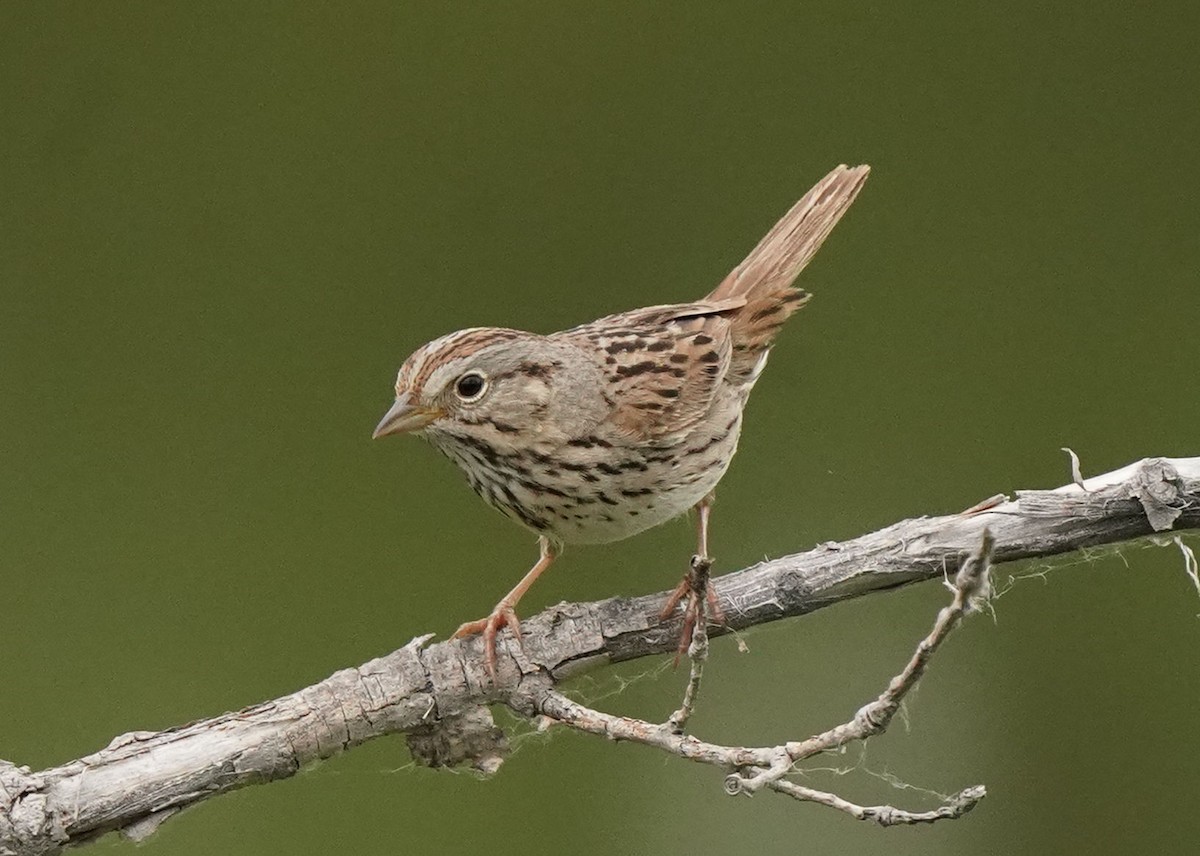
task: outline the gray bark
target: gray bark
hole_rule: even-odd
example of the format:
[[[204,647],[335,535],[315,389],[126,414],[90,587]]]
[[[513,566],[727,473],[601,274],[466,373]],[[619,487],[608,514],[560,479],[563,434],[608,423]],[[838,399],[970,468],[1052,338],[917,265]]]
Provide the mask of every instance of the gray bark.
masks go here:
[[[416,638],[403,648],[284,697],[167,731],[125,733],[92,755],[38,772],[0,760],[0,855],[52,854],[115,830],[141,840],[177,811],[234,788],[289,777],[304,765],[387,733],[405,732],[415,758],[433,765],[468,763],[490,772],[504,757],[505,741],[483,705],[503,701],[528,714],[522,682],[554,680],[600,664],[675,651],[680,620],[658,621],[666,592],[645,596],[555,606],[523,622],[524,651],[502,636],[496,681],[488,678],[478,638],[427,644],[430,636]],[[711,630],[713,635],[805,613],[861,595],[955,573],[988,528],[995,538],[995,563],[1049,555],[1161,533],[1200,528],[1200,457],[1181,459],[1149,458],[1104,476],[1048,491],[1020,491],[1012,502],[1003,496],[961,514],[907,520],[847,542],[825,544],[714,579],[728,626]]]

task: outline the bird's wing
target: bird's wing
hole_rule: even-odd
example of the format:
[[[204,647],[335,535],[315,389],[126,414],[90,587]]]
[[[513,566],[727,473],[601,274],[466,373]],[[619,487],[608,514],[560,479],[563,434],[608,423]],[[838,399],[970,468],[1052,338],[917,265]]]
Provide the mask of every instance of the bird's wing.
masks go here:
[[[732,346],[730,321],[725,316],[744,305],[742,296],[729,299],[676,305],[650,307],[610,316],[558,334],[594,356],[604,374],[606,403],[610,406],[608,422],[618,433],[640,442],[668,441],[692,427],[707,414],[729,368]]]

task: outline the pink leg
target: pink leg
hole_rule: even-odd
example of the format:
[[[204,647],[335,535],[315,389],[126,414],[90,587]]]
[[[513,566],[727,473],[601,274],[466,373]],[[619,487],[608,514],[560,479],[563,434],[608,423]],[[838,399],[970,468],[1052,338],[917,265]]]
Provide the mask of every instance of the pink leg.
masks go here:
[[[540,558],[514,588],[498,602],[491,613],[485,618],[465,623],[456,630],[452,638],[461,638],[479,633],[483,635],[487,668],[490,676],[495,680],[497,659],[496,652],[496,640],[499,630],[505,626],[510,627],[519,644],[522,640],[519,620],[515,612],[516,605],[536,580],[553,562],[559,552],[547,538],[543,536],[539,538]]]
[[[686,575],[669,597],[660,615],[660,620],[664,620],[671,616],[684,597],[689,598],[685,612],[684,625],[681,635],[679,653],[685,652],[690,644],[696,623],[701,613],[698,594],[695,590],[695,575],[702,566],[706,575],[711,562],[708,552],[708,531],[713,495],[709,494],[697,504],[697,552],[692,561],[693,570]],[[709,581],[705,584],[705,594],[710,618],[717,623],[723,623],[725,618],[718,601],[715,590]]]

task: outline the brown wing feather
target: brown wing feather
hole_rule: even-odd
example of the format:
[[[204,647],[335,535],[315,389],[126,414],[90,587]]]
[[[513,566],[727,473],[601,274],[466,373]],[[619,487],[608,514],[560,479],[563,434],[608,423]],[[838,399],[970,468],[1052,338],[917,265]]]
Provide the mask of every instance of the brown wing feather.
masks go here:
[[[607,384],[603,393],[611,398],[611,426],[624,435],[642,441],[662,440],[687,431],[705,416],[727,372],[732,351],[731,324],[723,315],[744,305],[744,299],[736,297],[719,301],[652,307],[611,316],[556,335],[576,340],[601,362]]]

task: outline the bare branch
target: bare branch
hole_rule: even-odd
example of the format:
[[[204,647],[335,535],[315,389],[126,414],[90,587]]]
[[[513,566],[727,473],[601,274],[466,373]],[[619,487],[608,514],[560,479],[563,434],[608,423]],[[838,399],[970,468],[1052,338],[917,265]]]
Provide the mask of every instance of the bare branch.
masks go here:
[[[872,820],[882,826],[909,825],[934,822],[945,819],[957,819],[971,810],[986,796],[986,789],[981,785],[965,789],[934,810],[919,812],[906,811],[889,806],[860,806],[831,793],[816,790],[802,786],[790,781],[783,780],[772,783],[771,788],[799,800],[815,802],[844,812],[860,820]]]
[[[984,530],[978,550],[965,561],[949,588],[954,592],[951,604],[939,611],[933,629],[919,644],[907,664],[878,698],[861,708],[850,721],[810,738],[770,747],[733,747],[714,744],[680,734],[671,721],[661,726],[626,717],[616,717],[584,706],[549,688],[549,682],[533,691],[530,703],[539,713],[578,730],[616,740],[626,740],[657,748],[685,759],[735,770],[725,778],[725,790],[729,795],[752,794],[767,787],[806,801],[817,802],[844,811],[862,819],[874,819],[882,825],[925,822],[959,817],[971,808],[987,793],[981,785],[970,788],[936,811],[915,813],[888,806],[862,807],[833,794],[814,790],[783,780],[805,759],[884,732],[906,696],[916,686],[935,652],[966,613],[979,608],[990,590],[988,575],[995,544],[990,532]]]
[[[420,637],[399,650],[284,697],[166,731],[124,734],[93,755],[39,772],[0,761],[0,854],[49,854],[117,829],[144,837],[177,810],[238,787],[291,776],[304,765],[384,734],[406,732],[414,758],[429,764],[471,763],[486,771],[496,768],[506,748],[484,705],[501,701],[533,716],[532,699],[552,699],[554,681],[603,663],[675,651],[682,618],[658,622],[666,593],[585,604],[559,604],[524,622],[525,650],[503,635],[496,681],[488,678],[478,638],[425,645],[429,637]],[[714,635],[812,611],[863,594],[957,573],[986,528],[995,536],[995,563],[1126,541],[1155,533],[1200,528],[1200,458],[1154,459],[1134,463],[1118,471],[1049,491],[1021,491],[1014,501],[991,500],[967,513],[905,521],[856,539],[766,562],[714,580],[727,625],[712,629]],[[733,756],[730,769],[783,764],[781,756]],[[699,742],[682,734],[654,738],[676,742],[687,753]]]

